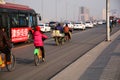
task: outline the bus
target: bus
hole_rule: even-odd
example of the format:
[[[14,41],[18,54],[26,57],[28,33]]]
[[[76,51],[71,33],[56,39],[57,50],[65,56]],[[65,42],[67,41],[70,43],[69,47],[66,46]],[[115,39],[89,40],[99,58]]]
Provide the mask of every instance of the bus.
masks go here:
[[[2,27],[6,30],[7,34],[11,40],[11,43],[25,42],[29,42],[33,41],[32,38],[32,33],[34,32],[34,28],[38,25],[38,19],[41,19],[40,15],[36,13],[34,9],[33,9],[28,6],[19,4],[4,2],[6,3],[1,4],[3,3],[0,3],[0,27]]]

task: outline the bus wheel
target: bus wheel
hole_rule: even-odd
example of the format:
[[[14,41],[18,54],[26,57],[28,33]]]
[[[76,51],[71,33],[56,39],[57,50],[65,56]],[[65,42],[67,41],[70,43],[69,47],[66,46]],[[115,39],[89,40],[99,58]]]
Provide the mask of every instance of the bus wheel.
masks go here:
[[[33,37],[31,32],[28,32],[28,43],[32,42],[34,40],[32,39]]]

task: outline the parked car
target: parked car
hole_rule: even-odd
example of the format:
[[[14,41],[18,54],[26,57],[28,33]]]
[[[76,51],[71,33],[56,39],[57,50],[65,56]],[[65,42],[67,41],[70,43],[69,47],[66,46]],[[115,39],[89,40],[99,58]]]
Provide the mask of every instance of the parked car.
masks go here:
[[[92,22],[95,27],[97,25],[97,21],[94,21]]]
[[[80,29],[85,30],[86,29],[85,25],[81,22],[77,23],[74,23],[74,25],[73,29]]]
[[[93,23],[90,21],[86,21],[85,24],[86,27],[90,28],[94,27]]]
[[[42,32],[50,32],[51,30],[51,28],[48,23],[40,23],[39,26],[40,27]]]
[[[51,21],[50,23],[49,21],[49,27],[50,25],[51,29],[54,29],[58,23],[58,22]]]
[[[100,20],[96,23],[101,24],[103,24],[103,22],[104,21]]]
[[[68,27],[72,29],[74,28],[74,25],[71,23],[66,23],[62,26],[65,26],[65,24],[68,24]]]
[[[105,23],[106,25],[106,20],[102,20],[104,25]]]

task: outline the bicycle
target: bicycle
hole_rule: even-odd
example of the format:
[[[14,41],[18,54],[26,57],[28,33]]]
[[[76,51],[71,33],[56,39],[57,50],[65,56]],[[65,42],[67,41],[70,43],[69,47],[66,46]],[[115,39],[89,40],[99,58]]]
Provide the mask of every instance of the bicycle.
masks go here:
[[[63,37],[65,37],[64,33],[60,33],[60,31],[58,30],[53,30],[52,33],[52,37],[53,37],[56,44],[57,45],[64,44],[65,38]]]
[[[15,59],[15,55],[12,54],[12,52],[11,52],[11,61],[10,61],[10,64],[7,64],[7,62],[6,62],[6,57],[5,57],[6,55],[4,54],[4,56],[1,55],[4,53],[0,52],[1,62],[2,62],[2,64],[5,64],[5,66],[0,66],[1,69],[3,69],[3,68],[7,68],[8,71],[10,72],[13,71],[15,69],[16,59]],[[3,58],[4,57],[4,58]]]
[[[42,52],[40,48],[35,48],[34,51],[34,61],[36,66],[38,66],[39,65],[42,60],[43,62],[42,56]]]
[[[71,32],[70,32],[66,35],[65,36],[65,41],[70,41],[71,37]]]

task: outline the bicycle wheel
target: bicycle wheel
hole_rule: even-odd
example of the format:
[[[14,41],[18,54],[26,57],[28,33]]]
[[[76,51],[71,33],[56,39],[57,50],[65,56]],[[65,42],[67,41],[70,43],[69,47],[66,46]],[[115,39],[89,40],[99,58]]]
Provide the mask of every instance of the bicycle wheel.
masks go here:
[[[15,69],[16,60],[14,55],[12,53],[11,55],[11,64],[7,64],[6,62],[6,66],[7,70],[11,72],[12,71]]]
[[[55,37],[55,41],[56,45],[59,45],[59,38],[57,37]]]
[[[34,61],[36,66],[38,66],[40,62],[40,60],[37,54],[34,54]]]
[[[65,42],[65,38],[63,37],[61,42],[62,46]]]
[[[35,48],[34,53],[34,61],[36,66],[38,66],[39,65],[41,60],[42,60],[42,52],[40,48]]]

